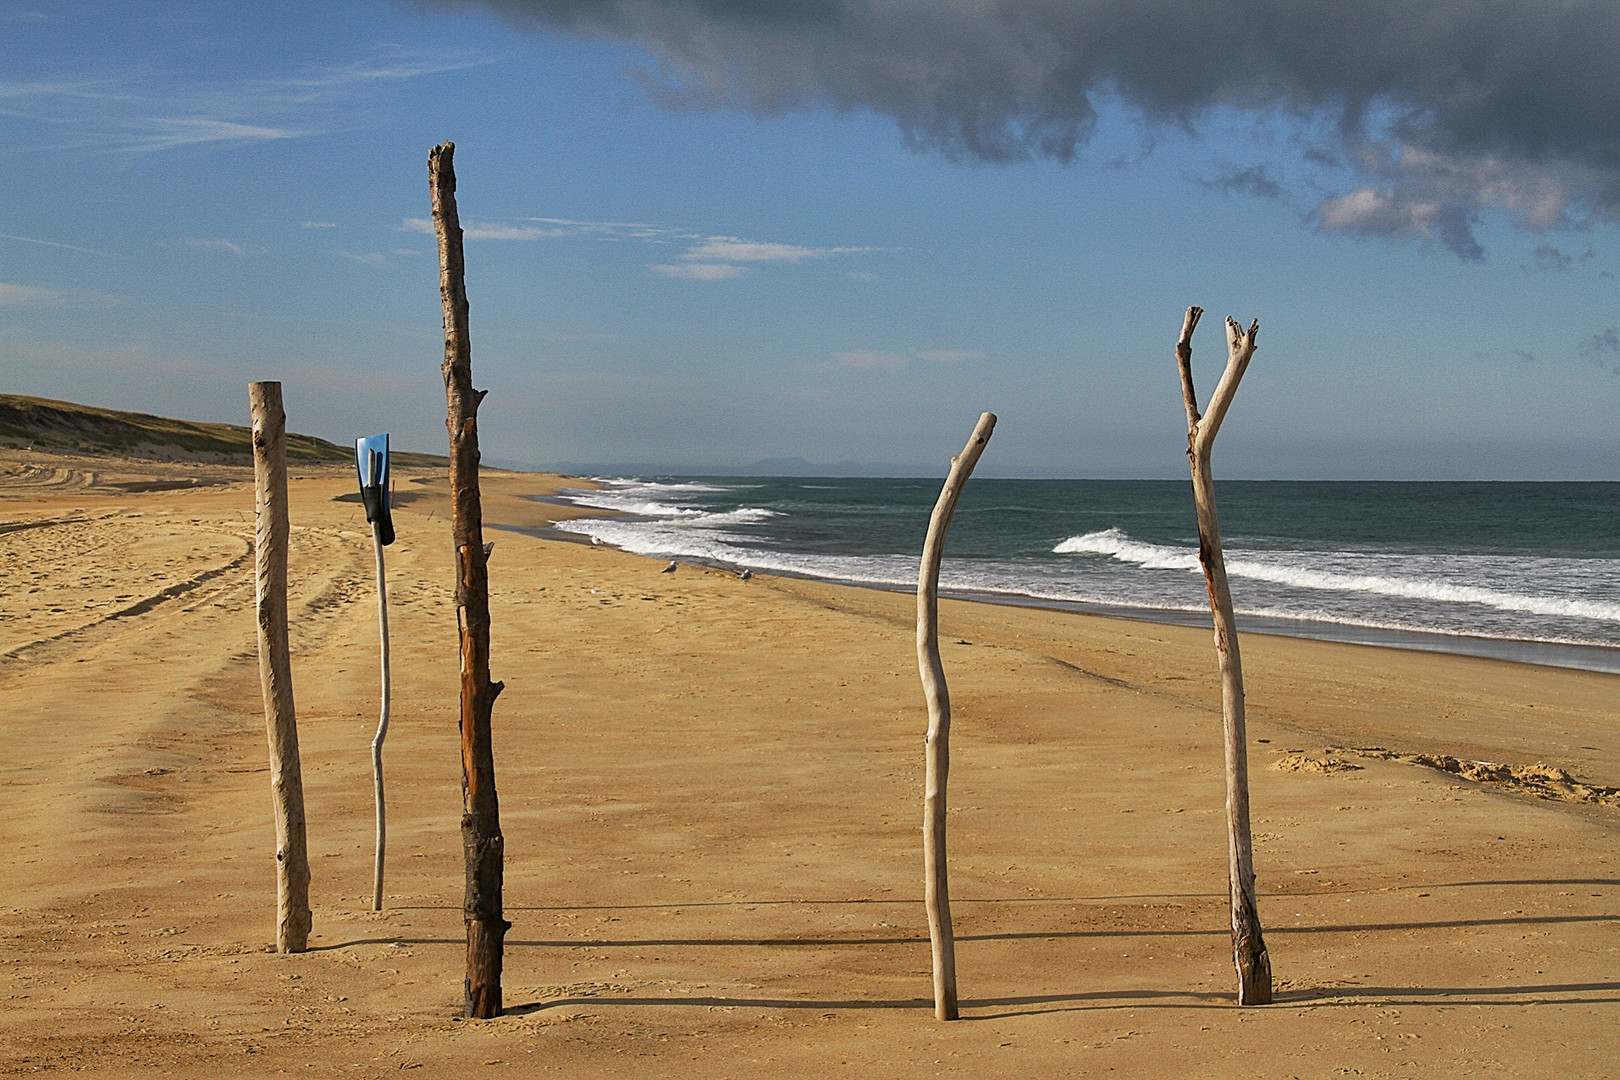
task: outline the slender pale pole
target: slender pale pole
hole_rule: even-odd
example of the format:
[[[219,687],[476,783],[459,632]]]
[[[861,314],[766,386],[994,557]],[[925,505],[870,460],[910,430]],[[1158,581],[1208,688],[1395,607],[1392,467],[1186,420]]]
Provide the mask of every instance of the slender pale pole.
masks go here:
[[[486,550],[482,541],[477,410],[486,392],[472,388],[467,298],[464,281],[463,236],[455,200],[454,144],[447,142],[429,152],[431,202],[440,258],[445,347],[442,369],[447,394],[453,539],[457,570],[456,600],[460,633],[461,691],[460,719],[464,805],[462,828],[465,870],[464,917],[468,938],[464,1012],[468,1017],[491,1018],[500,1014],[504,934],[510,928],[502,909],[504,839],[500,828],[491,736],[491,709],[504,684],[489,679],[489,615]]]
[[[950,714],[949,694],[938,647],[938,581],[945,540],[960,495],[993,432],[996,416],[983,413],[962,453],[952,458],[950,471],[932,513],[921,560],[918,589],[917,648],[919,669],[929,715],[925,746],[925,777],[923,841],[925,868],[925,903],[930,933],[936,1019],[953,1020],[958,1017],[954,941],[949,904],[946,831]]]
[[[255,539],[257,635],[262,696],[266,720],[277,861],[277,950],[284,953],[305,952],[312,921],[309,899],[310,871],[307,854],[305,813],[288,641],[287,564],[289,534],[285,420],[280,382],[250,382],[251,437],[255,469]]]
[[[1235,320],[1227,318],[1228,362],[1204,415],[1200,418],[1191,372],[1191,337],[1203,310],[1195,306],[1188,309],[1176,351],[1188,423],[1188,449],[1200,540],[1200,557],[1210,601],[1221,677],[1229,844],[1229,878],[1233,956],[1239,984],[1239,1005],[1262,1005],[1272,1002],[1271,969],[1257,908],[1250,819],[1243,676],[1234,614],[1221,545],[1212,475],[1211,456],[1213,442],[1256,347],[1257,320],[1245,332]]]
[[[371,748],[374,777],[375,835],[373,911],[382,911],[386,841],[386,815],[382,752],[389,725],[391,693],[390,651],[384,554],[381,536],[374,529],[374,548],[377,580],[381,665],[381,703],[379,724]]]

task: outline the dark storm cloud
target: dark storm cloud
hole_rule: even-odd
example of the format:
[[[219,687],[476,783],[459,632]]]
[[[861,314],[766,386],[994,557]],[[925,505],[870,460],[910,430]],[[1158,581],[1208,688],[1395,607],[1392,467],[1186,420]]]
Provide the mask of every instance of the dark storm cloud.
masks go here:
[[[1279,199],[1284,194],[1281,185],[1269,176],[1265,165],[1256,165],[1246,169],[1229,171],[1213,179],[1196,179],[1198,183],[1205,188],[1231,194],[1239,194],[1268,199]]]
[[[1578,346],[1578,352],[1584,357],[1607,369],[1614,367],[1617,357],[1620,357],[1620,334],[1614,326],[1583,340]]]
[[[1471,223],[1482,210],[1505,210],[1534,229],[1620,217],[1620,17],[1615,0],[769,0],[438,0],[437,7],[480,6],[530,28],[610,37],[638,45],[658,57],[663,69],[649,88],[668,103],[743,108],[765,115],[800,107],[871,110],[894,118],[910,146],[958,159],[1004,162],[1043,157],[1069,161],[1094,133],[1098,96],[1117,95],[1152,121],[1193,128],[1216,109],[1274,113],[1298,121],[1308,162],[1338,161],[1353,171],[1352,187],[1320,202],[1311,217],[1323,231],[1416,237],[1442,243],[1465,259],[1481,256]]]
[[[1532,265],[1534,269],[1558,273],[1566,271],[1575,261],[1574,256],[1567,254],[1550,244],[1541,244],[1532,253]]]

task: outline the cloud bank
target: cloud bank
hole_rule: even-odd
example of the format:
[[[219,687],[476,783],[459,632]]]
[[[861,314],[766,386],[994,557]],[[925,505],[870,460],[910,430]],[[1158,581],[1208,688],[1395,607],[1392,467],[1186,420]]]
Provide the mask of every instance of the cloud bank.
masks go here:
[[[910,146],[954,159],[999,163],[1042,158],[1071,161],[1100,124],[1099,103],[1116,97],[1154,123],[1194,130],[1217,114],[1267,114],[1291,123],[1305,160],[1332,172],[1341,188],[1321,200],[1309,217],[1321,231],[1436,241],[1466,260],[1483,257],[1473,223],[1482,212],[1502,212],[1531,229],[1577,226],[1620,217],[1620,45],[1620,5],[1608,0],[916,0],[419,0],[441,10],[481,7],[531,29],[617,39],[652,53],[661,68],[643,78],[650,93],[668,105],[741,108],[762,115],[810,107],[870,111],[893,118]],[[1271,197],[1277,182],[1264,172],[1233,175],[1234,189]]]

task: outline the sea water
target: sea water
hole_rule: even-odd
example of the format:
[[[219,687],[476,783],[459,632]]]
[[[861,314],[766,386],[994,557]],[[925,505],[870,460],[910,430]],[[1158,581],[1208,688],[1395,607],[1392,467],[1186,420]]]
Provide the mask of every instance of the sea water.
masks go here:
[[[1240,629],[1472,654],[1620,673],[1620,483],[1297,482],[1216,481],[1223,546]],[[1209,607],[1197,556],[1198,540],[1189,482],[972,479],[965,490],[948,538],[940,588],[948,595],[1085,610],[1170,622],[1208,625]],[[563,501],[614,513],[558,525],[629,551],[666,558],[882,587],[915,588],[920,553],[939,479],[601,477],[597,490],[564,492]]]

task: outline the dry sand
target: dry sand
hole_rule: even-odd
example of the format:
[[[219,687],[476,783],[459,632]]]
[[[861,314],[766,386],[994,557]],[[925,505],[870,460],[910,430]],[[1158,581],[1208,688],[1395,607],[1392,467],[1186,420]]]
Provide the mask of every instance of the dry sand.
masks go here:
[[[395,676],[387,911],[369,911],[372,819],[368,748],[377,713],[375,604],[368,533],[346,469],[294,471],[292,638],[313,874],[313,950],[275,955],[273,847],[251,601],[252,479],[242,470],[0,454],[0,690],[6,737],[0,765],[1,1072],[77,1070],[104,1075],[555,1075],[571,1077],[1614,1076],[1606,1035],[1620,1020],[1620,751],[1614,675],[1246,636],[1260,905],[1279,993],[1272,1007],[1238,1009],[1229,957],[1217,682],[1209,633],[1058,612],[944,603],[945,662],[956,707],[950,838],[963,1020],[932,1019],[919,852],[922,709],[907,596],[662,564],[618,552],[491,530],[497,766],[507,858],[506,1016],[459,1020],[463,961],[454,606],[443,481],[404,477],[389,562]],[[486,520],[537,525],[559,510],[522,497],[555,482],[541,476],[487,475]],[[1444,758],[1556,769],[1479,769]],[[1480,783],[1391,753],[1471,771]]]

